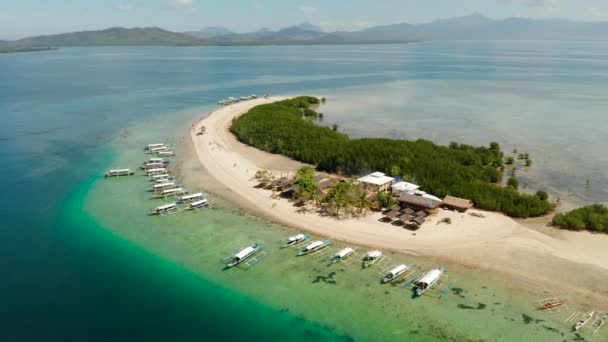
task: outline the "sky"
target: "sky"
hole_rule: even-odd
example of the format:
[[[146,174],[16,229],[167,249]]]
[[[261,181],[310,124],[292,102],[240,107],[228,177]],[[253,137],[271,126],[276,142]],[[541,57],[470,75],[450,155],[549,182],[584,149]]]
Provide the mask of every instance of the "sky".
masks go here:
[[[157,26],[174,31],[198,30],[206,26],[223,26],[239,32],[248,32],[263,28],[277,29],[306,21],[319,25],[325,30],[355,30],[377,25],[405,22],[420,23],[448,17],[468,15],[476,12],[492,18],[518,17],[541,18],[557,17],[581,21],[608,20],[608,0],[0,0],[0,39],[16,39],[34,35],[49,34],[83,30],[92,30],[118,26],[127,27]]]

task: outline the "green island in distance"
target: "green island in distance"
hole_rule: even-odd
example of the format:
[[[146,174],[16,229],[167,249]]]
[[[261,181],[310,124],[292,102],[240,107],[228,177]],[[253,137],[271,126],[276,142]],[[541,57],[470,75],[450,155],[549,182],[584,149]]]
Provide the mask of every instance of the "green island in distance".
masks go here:
[[[57,50],[57,48],[51,47],[28,47],[6,46],[0,46],[0,53],[18,53],[31,52],[50,51]]]
[[[233,121],[231,130],[241,142],[265,151],[286,156],[298,161],[314,165],[321,171],[351,176],[373,171],[381,171],[392,176],[402,176],[405,180],[419,184],[426,191],[440,197],[450,195],[469,199],[479,209],[503,212],[510,216],[519,218],[542,216],[554,209],[555,205],[549,201],[545,192],[541,190],[535,194],[523,194],[510,184],[505,187],[499,185],[503,177],[504,155],[498,143],[493,142],[487,147],[477,147],[453,142],[448,146],[440,146],[430,141],[421,139],[413,141],[378,138],[353,139],[337,131],[337,127],[324,127],[304,118],[322,116],[313,114],[314,106],[321,102],[317,97],[303,96],[295,98],[257,106]]]

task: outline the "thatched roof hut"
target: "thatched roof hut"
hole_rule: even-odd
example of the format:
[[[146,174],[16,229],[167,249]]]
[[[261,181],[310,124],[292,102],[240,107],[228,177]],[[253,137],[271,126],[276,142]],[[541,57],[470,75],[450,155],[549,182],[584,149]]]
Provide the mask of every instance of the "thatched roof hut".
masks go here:
[[[473,203],[469,200],[451,196],[446,196],[443,201],[443,206],[450,209],[454,209],[463,212],[473,207]]]

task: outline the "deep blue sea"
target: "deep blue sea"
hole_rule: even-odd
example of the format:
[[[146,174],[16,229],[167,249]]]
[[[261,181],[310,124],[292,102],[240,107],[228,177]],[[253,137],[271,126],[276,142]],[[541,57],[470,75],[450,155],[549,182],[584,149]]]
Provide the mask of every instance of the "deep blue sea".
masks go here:
[[[113,158],[111,141],[136,122],[193,108],[210,107],[220,98],[253,94],[323,94],[329,98],[326,124],[338,123],[342,131],[357,136],[381,136],[431,139],[443,144],[453,140],[482,145],[497,139],[504,147],[530,151],[535,168],[517,173],[531,189],[542,188],[573,203],[607,202],[608,132],[608,44],[601,43],[539,42],[434,42],[417,44],[380,46],[230,47],[128,47],[66,48],[55,51],[0,55],[0,177],[4,194],[0,198],[0,341],[73,341],[206,340],[286,340],[297,324],[273,324],[278,319],[290,320],[246,297],[190,273],[116,236],[88,219],[78,204],[87,188]],[[301,340],[345,340],[311,323],[302,324]]]

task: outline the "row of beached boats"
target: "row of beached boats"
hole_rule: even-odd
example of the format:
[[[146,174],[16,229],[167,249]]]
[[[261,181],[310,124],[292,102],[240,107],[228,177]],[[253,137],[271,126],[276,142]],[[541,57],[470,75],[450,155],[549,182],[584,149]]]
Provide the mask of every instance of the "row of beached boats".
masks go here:
[[[256,96],[258,95],[253,94],[252,95],[240,97],[240,98],[229,97],[225,99],[220,100],[217,104],[220,105],[227,105],[239,102],[251,100],[259,98]],[[265,97],[267,97],[266,94]]]
[[[420,296],[438,282],[445,272],[444,268],[437,268],[426,272],[412,282],[414,283],[416,296]],[[257,255],[263,246],[259,243],[254,244],[243,248],[232,254],[227,260],[226,268],[230,268],[238,265]],[[381,280],[382,283],[389,283],[399,278],[413,269],[411,265],[401,264],[390,268]],[[334,243],[330,240],[317,240],[307,244],[298,252],[297,256],[303,256],[319,252]],[[383,258],[383,253],[378,250],[373,250],[366,253],[362,260],[364,269],[370,267]],[[336,252],[331,259],[331,263],[335,263],[346,260],[355,254],[357,248],[353,247],[345,247]],[[288,237],[281,247],[284,248],[296,246],[310,239],[310,235],[302,233]]]
[[[153,144],[149,144],[143,148],[147,153],[154,154],[158,157],[152,158],[141,167],[145,172],[152,171],[149,173],[161,173],[165,168],[169,161],[162,157],[170,157],[175,155],[172,149],[166,145],[162,143],[155,143]],[[107,178],[127,176],[135,175],[135,171],[129,168],[121,168],[117,169],[110,169],[103,175]]]

